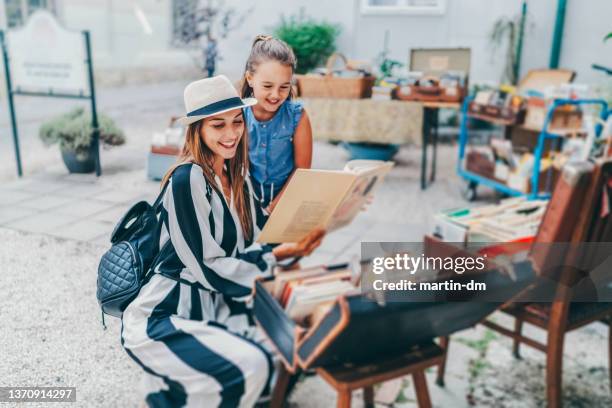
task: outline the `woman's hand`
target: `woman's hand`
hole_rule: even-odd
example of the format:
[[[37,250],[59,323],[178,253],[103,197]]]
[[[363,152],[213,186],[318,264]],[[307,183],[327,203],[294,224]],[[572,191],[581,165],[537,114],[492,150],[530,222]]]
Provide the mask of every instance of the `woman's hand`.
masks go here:
[[[277,260],[281,260],[293,257],[302,257],[310,254],[320,245],[325,234],[325,230],[319,228],[312,231],[297,243],[285,243],[275,247],[272,251]]]

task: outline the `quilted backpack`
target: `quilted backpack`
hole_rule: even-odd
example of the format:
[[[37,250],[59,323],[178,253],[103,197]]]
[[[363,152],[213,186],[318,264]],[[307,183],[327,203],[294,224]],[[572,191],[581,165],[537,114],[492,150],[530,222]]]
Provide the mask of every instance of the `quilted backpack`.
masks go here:
[[[132,206],[117,224],[111,235],[111,248],[105,252],[101,259],[98,267],[96,295],[102,311],[102,322],[104,326],[104,314],[120,317],[127,306],[137,295],[151,266],[155,265],[157,258],[161,252],[159,245],[160,232],[158,214],[161,208],[161,201],[168,184],[167,182],[152,206],[147,201],[141,201]]]

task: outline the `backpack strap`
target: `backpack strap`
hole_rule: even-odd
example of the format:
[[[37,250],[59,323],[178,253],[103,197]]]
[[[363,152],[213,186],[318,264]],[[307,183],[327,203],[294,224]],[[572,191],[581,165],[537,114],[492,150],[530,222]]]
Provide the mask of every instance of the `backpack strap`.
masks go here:
[[[158,208],[160,205],[168,186],[170,183],[170,177],[163,186],[158,196],[154,202],[152,206],[154,210],[157,214]]]
[[[161,202],[169,184],[170,184],[171,177],[171,175],[163,186],[159,194],[154,202],[152,206],[156,213],[158,212],[158,207],[161,203]],[[190,162],[186,162],[178,165],[173,169],[173,172],[181,166],[185,164],[193,164]]]
[[[157,254],[152,261],[149,269],[145,275],[147,275],[150,273],[156,273],[167,278],[190,286],[194,286],[199,289],[207,291],[211,291],[198,282],[191,282],[179,277],[174,276],[160,271],[156,272],[155,268],[161,256],[164,251],[171,243],[170,236],[168,239],[160,249]],[[170,176],[163,186],[158,196],[152,206],[155,212],[157,213],[162,200],[165,193],[170,183],[171,178]],[[180,165],[175,168],[175,170],[180,166]]]

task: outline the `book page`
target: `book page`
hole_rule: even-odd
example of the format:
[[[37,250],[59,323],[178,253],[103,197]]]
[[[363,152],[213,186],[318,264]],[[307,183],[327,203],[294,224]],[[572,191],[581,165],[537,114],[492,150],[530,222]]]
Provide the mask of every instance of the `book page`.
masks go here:
[[[383,163],[379,162],[378,167],[370,167],[365,170],[361,171],[359,176],[352,185],[350,190],[333,215],[330,224],[327,226],[329,231],[339,228],[351,222],[368,200],[368,196],[372,194],[374,190],[382,181],[385,175],[389,172],[393,165],[391,162]],[[351,162],[346,164],[348,168]]]
[[[296,242],[300,240],[315,228],[327,228],[333,214],[355,180],[357,176],[346,172],[338,171],[303,169],[297,169],[256,242],[271,243]]]

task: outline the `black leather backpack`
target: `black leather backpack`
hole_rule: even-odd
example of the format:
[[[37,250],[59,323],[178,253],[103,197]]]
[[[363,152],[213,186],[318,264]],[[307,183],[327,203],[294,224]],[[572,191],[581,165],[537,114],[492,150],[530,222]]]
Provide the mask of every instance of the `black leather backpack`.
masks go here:
[[[120,317],[127,306],[137,295],[147,273],[161,252],[159,245],[160,231],[158,217],[160,211],[162,198],[168,185],[167,181],[153,205],[145,201],[141,201],[132,206],[117,224],[111,235],[111,247],[102,257],[98,267],[96,295],[102,310],[102,322],[104,325],[104,314]],[[169,244],[169,239],[164,246]]]

